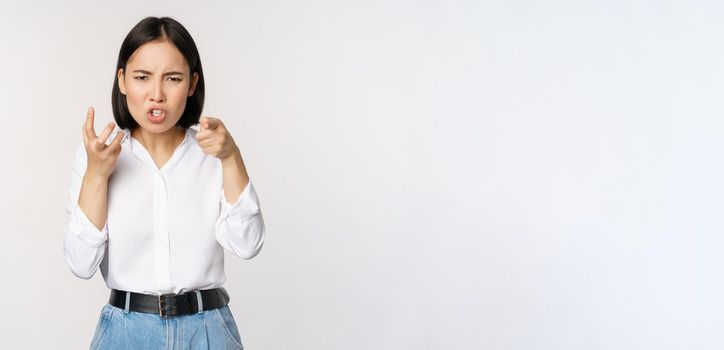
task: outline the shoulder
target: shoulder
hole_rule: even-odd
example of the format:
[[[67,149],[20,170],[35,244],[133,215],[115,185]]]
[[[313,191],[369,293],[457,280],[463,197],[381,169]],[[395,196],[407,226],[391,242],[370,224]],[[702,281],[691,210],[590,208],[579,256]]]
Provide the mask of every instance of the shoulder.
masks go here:
[[[187,136],[190,140],[191,143],[195,146],[200,147],[196,138],[196,135],[198,132],[199,131],[190,127],[186,129]]]
[[[86,151],[83,139],[76,145],[74,155],[74,163],[77,165],[83,165],[84,167],[86,160]]]
[[[199,131],[191,127],[190,127],[186,129],[187,133],[195,139],[195,137],[198,132]]]

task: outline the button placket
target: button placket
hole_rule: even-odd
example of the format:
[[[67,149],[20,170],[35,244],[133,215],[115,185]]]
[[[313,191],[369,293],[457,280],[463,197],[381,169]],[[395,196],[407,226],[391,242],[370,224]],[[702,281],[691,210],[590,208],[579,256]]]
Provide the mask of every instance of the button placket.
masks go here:
[[[163,175],[160,171],[155,171],[154,176],[154,234],[156,242],[156,271],[159,290],[167,290],[171,288],[170,269],[169,263],[170,259],[170,250],[168,233],[168,201],[167,190]]]

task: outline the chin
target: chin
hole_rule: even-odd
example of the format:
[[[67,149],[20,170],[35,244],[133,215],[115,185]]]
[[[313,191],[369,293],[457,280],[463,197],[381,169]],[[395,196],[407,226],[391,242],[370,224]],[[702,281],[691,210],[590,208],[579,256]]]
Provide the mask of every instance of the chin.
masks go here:
[[[160,123],[154,123],[150,121],[144,115],[143,119],[134,118],[137,124],[143,129],[149,132],[157,134],[163,133],[175,127],[178,122],[178,119],[170,120],[172,119],[167,119]]]
[[[166,132],[171,129],[175,128],[175,123],[172,123],[174,124],[164,122],[164,123],[160,124],[146,123],[145,125],[141,125],[142,128],[152,133],[159,134]]]

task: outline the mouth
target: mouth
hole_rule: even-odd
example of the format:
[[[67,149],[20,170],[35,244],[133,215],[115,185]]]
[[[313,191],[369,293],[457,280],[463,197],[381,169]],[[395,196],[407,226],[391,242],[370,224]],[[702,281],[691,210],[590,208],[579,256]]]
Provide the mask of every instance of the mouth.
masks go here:
[[[157,107],[152,107],[147,110],[147,116],[150,121],[154,123],[160,123],[164,121],[166,117],[166,112],[164,109]]]

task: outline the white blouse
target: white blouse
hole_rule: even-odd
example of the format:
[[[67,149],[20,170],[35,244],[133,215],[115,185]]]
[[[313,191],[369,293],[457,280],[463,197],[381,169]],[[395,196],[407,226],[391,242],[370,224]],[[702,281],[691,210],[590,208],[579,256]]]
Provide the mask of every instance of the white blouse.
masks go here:
[[[90,280],[99,266],[108,288],[148,294],[182,293],[196,289],[208,289],[222,286],[226,278],[224,270],[224,248],[244,259],[251,259],[259,253],[264,241],[265,227],[258,198],[251,181],[245,188],[236,202],[231,205],[224,196],[221,160],[203,152],[195,138],[196,130],[188,127],[184,140],[175,150],[171,158],[159,169],[143,145],[130,135],[130,131],[116,127],[105,143],[110,144],[117,132],[123,132],[122,149],[113,172],[108,181],[108,207],[106,225],[99,231],[78,205],[79,194],[86,168],[87,156],[82,141],[77,149],[70,178],[69,197],[66,208],[69,218],[64,235],[64,252],[67,263],[75,276]]]

